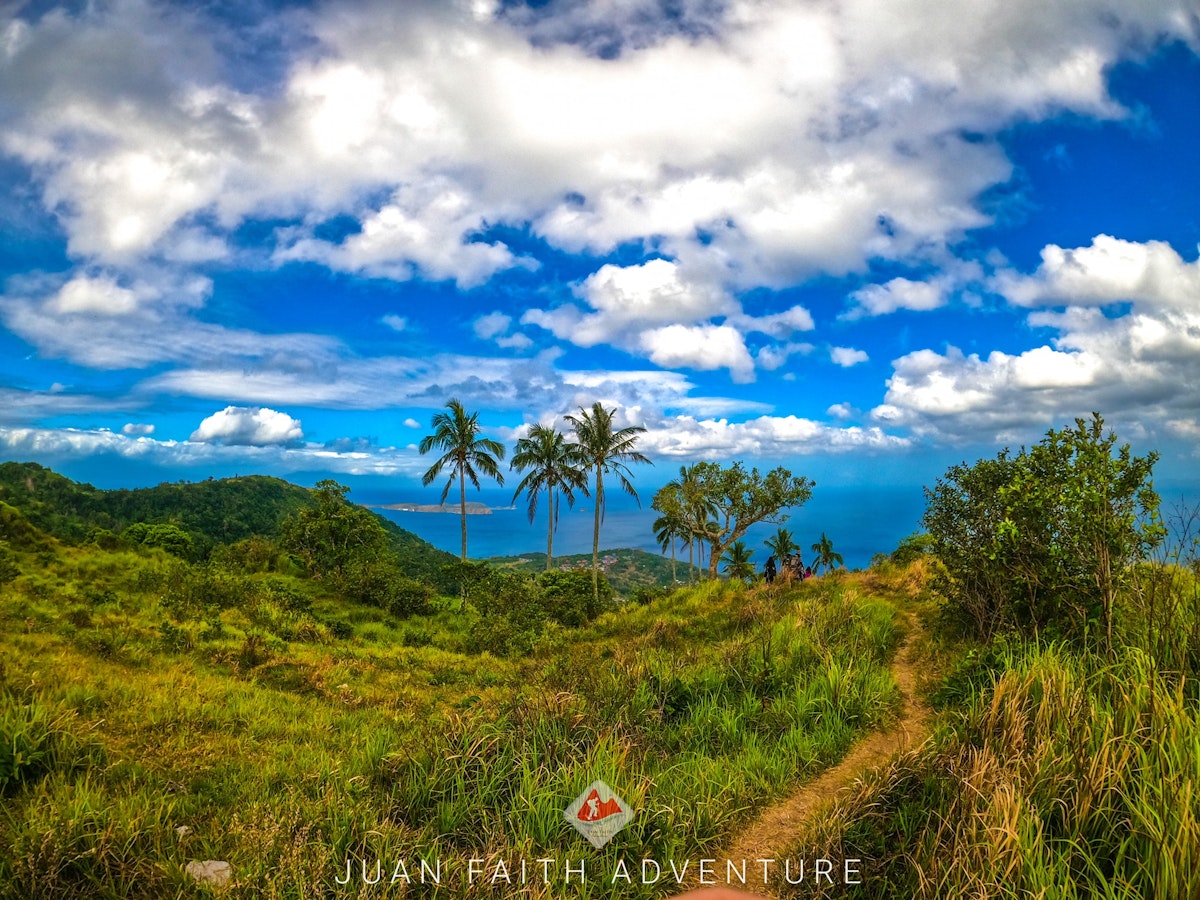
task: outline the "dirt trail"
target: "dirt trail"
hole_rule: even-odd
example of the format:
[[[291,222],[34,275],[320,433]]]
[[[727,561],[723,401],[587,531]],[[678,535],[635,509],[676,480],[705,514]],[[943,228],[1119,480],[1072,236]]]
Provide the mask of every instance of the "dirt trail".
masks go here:
[[[915,625],[909,616],[908,632],[898,651],[891,670],[903,697],[904,707],[901,718],[887,731],[872,733],[854,745],[842,761],[799,789],[796,793],[766,810],[738,836],[730,847],[716,855],[717,862],[712,871],[723,877],[727,860],[748,860],[752,868],[756,859],[781,858],[780,851],[798,835],[804,822],[821,806],[830,801],[841,791],[851,786],[864,771],[884,762],[897,752],[921,742],[928,735],[929,711],[916,696],[912,641]],[[737,885],[741,889],[772,897],[769,888],[760,885],[743,888]],[[688,888],[700,887],[694,881]]]

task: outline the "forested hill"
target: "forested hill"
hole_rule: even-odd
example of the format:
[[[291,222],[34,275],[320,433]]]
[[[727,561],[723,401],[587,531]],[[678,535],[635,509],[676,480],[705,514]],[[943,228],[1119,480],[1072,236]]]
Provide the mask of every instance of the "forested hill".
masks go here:
[[[72,480],[36,463],[0,462],[0,499],[21,511],[27,520],[45,533],[72,544],[90,540],[98,529],[119,534],[134,523],[173,524],[191,534],[197,557],[206,557],[214,547],[257,535],[276,537],[283,519],[317,502],[313,491],[277,478],[258,475],[197,482],[164,483],[152,488],[105,490]],[[442,566],[457,560],[387,519],[372,513],[387,531],[408,575],[438,582]]]

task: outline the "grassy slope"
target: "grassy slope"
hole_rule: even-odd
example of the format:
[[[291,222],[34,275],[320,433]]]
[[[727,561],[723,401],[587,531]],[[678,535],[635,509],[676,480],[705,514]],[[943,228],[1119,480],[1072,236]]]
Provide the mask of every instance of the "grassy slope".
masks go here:
[[[946,670],[945,678],[931,679],[932,697],[942,713],[935,740],[894,760],[844,797],[783,850],[793,857],[863,858],[863,883],[859,887],[807,885],[784,891],[785,896],[969,898],[1200,897],[1200,686],[1195,678],[1196,658],[1163,661],[1139,646],[1144,626],[1127,608],[1122,639],[1111,658],[1053,643],[948,644],[932,632],[927,644],[931,666]],[[1173,630],[1195,638],[1200,612],[1200,580],[1186,570],[1165,570],[1178,615]]]
[[[312,613],[286,606],[305,586],[276,576],[229,593],[219,614],[191,618],[177,568],[158,551],[114,553],[50,543],[50,548],[16,553],[21,575],[0,590],[0,733],[21,755],[0,764],[4,802],[0,818],[0,897],[157,897],[198,893],[182,870],[188,859],[229,859],[237,875],[233,896],[338,896],[333,879],[348,858],[439,856],[459,877],[469,856],[587,858],[594,867],[610,868],[617,855],[685,858],[719,846],[763,804],[841,755],[858,730],[879,725],[891,712],[896,690],[884,666],[896,639],[892,608],[831,579],[784,595],[710,583],[647,606],[629,605],[576,632],[553,626],[530,658],[511,660],[462,653],[462,618],[450,609],[403,624],[376,610],[315,598]],[[561,820],[564,805],[596,777],[606,779],[638,809],[637,819],[604,851],[593,851]],[[584,895],[662,896],[666,887],[612,888],[596,883]],[[323,619],[351,622],[354,636],[335,639]],[[463,896],[463,885],[454,881],[445,896]],[[528,895],[502,886],[493,895]]]

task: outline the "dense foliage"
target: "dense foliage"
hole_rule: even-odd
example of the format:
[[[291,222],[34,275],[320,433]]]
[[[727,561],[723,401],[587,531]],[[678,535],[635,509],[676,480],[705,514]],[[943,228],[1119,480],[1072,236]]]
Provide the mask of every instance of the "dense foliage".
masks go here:
[[[1134,458],[1128,444],[1118,447],[1114,433],[1104,434],[1102,418],[1095,414],[1090,422],[1078,418],[1074,428],[1049,432],[1041,443],[1014,456],[1006,450],[993,459],[955,466],[929,491],[924,523],[945,573],[939,585],[954,612],[981,637],[1012,627],[1027,635],[1060,636],[1075,641],[1090,640],[1111,648],[1116,596],[1129,581],[1135,567],[1163,537],[1156,519],[1159,501],[1150,478],[1157,454]]]
[[[0,463],[0,540],[31,541],[30,528],[73,545],[89,541],[107,549],[116,549],[121,537],[129,543],[161,547],[179,556],[203,563],[213,554],[228,555],[228,547],[250,539],[277,539],[284,522],[320,504],[321,490],[313,491],[270,476],[249,476],[189,483],[165,483],[155,487],[106,491],[73,481],[36,463]],[[357,518],[377,538],[381,529],[399,574],[427,583],[443,591],[455,589],[455,580],[444,568],[455,559],[382,517],[349,503]],[[19,521],[5,516],[4,504],[19,512]]]
[[[734,543],[740,540],[751,526],[759,522],[782,523],[787,517],[785,510],[801,506],[811,498],[814,483],[806,477],[793,475],[787,468],[778,467],[764,474],[756,468],[747,470],[740,461],[726,467],[714,462],[700,462],[684,470],[680,481],[673,481],[656,493],[652,506],[670,522],[680,522],[693,539],[709,543],[709,578],[716,578],[719,563]]]

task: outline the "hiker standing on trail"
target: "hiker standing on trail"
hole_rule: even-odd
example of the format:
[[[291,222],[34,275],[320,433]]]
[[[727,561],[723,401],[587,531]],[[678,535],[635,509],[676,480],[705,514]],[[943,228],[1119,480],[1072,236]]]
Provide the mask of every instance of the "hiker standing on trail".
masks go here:
[[[773,583],[777,573],[775,558],[773,555],[769,556],[764,566],[764,574],[766,582],[769,584]]]

